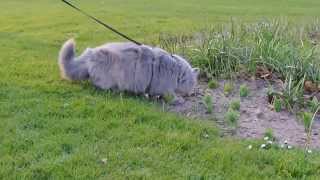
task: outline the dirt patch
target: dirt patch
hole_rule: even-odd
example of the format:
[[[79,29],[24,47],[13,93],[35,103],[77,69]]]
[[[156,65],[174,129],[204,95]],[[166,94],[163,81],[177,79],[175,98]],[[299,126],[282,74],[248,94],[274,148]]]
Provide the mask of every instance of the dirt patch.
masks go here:
[[[314,31],[309,33],[309,37],[311,41],[312,44],[314,45],[318,45],[320,42],[320,32],[318,31]]]
[[[215,121],[222,131],[223,135],[234,135],[243,138],[263,138],[264,134],[268,129],[272,129],[274,135],[279,142],[284,142],[286,139],[291,145],[303,147],[307,136],[304,130],[304,126],[294,114],[284,109],[280,112],[275,112],[270,106],[267,95],[269,85],[267,81],[259,79],[260,80],[241,80],[233,81],[234,87],[232,93],[227,96],[224,94],[223,87],[227,81],[223,80],[219,81],[219,87],[216,89],[209,89],[206,82],[200,82],[195,91],[193,96],[185,98],[185,102],[177,105],[173,105],[169,106],[169,110],[190,117],[199,118],[203,118]],[[241,104],[240,111],[240,117],[237,129],[232,131],[226,122],[224,117],[232,100],[240,100]],[[311,148],[320,148],[320,118],[316,117],[313,127]],[[204,105],[203,101],[204,95],[210,95],[213,99],[213,111],[211,114],[207,112],[206,106]],[[249,96],[244,98],[240,98],[239,93],[239,88],[241,84],[246,84],[250,91]],[[276,89],[280,86],[276,82],[271,85]]]

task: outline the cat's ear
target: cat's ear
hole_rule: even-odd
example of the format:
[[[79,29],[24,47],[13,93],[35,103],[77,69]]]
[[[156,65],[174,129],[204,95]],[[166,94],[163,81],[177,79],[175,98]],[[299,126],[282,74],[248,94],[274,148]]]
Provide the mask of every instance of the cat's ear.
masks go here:
[[[200,69],[198,68],[193,68],[193,72],[196,77],[200,74]]]

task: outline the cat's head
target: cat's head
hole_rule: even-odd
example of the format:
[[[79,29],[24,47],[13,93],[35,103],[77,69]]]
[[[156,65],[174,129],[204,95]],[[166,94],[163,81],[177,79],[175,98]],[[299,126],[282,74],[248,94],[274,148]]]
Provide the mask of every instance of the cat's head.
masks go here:
[[[193,90],[197,84],[197,81],[199,73],[200,72],[199,68],[192,68],[188,61],[181,57],[177,55],[173,55],[173,56],[181,65],[180,73],[179,73],[177,85],[178,85],[176,90],[177,92],[178,93],[184,96],[187,95],[191,95],[193,91]]]

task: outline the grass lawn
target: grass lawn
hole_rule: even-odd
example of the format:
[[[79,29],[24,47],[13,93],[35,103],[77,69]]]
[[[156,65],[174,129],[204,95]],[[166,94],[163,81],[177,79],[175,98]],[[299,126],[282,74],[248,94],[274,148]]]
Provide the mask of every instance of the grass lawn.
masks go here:
[[[259,142],[239,141],[235,139],[220,138],[217,130],[212,122],[189,120],[170,114],[161,112],[154,104],[142,98],[97,91],[87,83],[70,83],[60,79],[57,64],[57,54],[62,43],[70,37],[76,38],[79,50],[109,41],[122,40],[64,5],[58,0],[30,0],[26,1],[16,0],[2,0],[0,15],[0,149],[0,179],[123,179],[127,178],[170,179],[207,179],[273,179],[277,178],[316,179],[320,176],[320,155],[316,152],[306,158],[302,151],[296,150],[287,151],[275,149],[267,151],[259,150]],[[320,0],[212,0],[158,1],[136,0],[99,0],[85,1],[76,0],[75,2],[96,16],[112,24],[131,36],[144,42],[153,42],[160,32],[186,32],[198,26],[227,21],[232,17],[247,21],[251,21],[265,17],[275,17],[282,16],[293,21],[305,22],[319,16]],[[255,145],[251,151],[245,148],[250,144]]]

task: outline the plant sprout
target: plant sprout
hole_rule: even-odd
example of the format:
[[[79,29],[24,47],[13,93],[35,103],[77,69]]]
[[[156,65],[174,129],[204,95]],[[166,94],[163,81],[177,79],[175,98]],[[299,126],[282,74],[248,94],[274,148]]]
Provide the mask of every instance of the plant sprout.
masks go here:
[[[237,111],[241,110],[240,109],[240,100],[233,100],[232,102],[231,100],[230,107],[231,109]]]
[[[233,84],[229,82],[227,83],[225,83],[224,88],[224,94],[227,95],[228,95],[232,92],[233,88]]]
[[[211,89],[215,89],[219,87],[219,82],[216,80],[210,80],[208,83],[208,87]]]
[[[240,85],[240,97],[247,97],[249,94],[249,88],[244,84],[242,85]]]
[[[275,98],[273,104],[274,109],[276,112],[280,112],[282,108],[281,102],[280,98]]]
[[[315,117],[318,112],[320,108],[320,106],[318,106],[316,110],[313,114],[313,116],[311,113],[305,112],[302,114],[302,117],[306,133],[307,133],[307,139],[305,147],[306,150],[309,150],[309,148],[311,141],[312,131],[312,127]]]
[[[235,111],[231,109],[230,108],[226,114],[226,118],[230,125],[234,127],[236,127],[238,122],[238,120],[240,116],[239,112]]]
[[[213,101],[212,96],[208,95],[204,96],[204,97],[203,101],[208,113],[210,113],[211,115],[213,108]]]
[[[311,112],[315,112],[318,107],[320,106],[320,102],[318,101],[317,97],[314,96],[312,100],[308,102],[308,104],[310,108]]]

